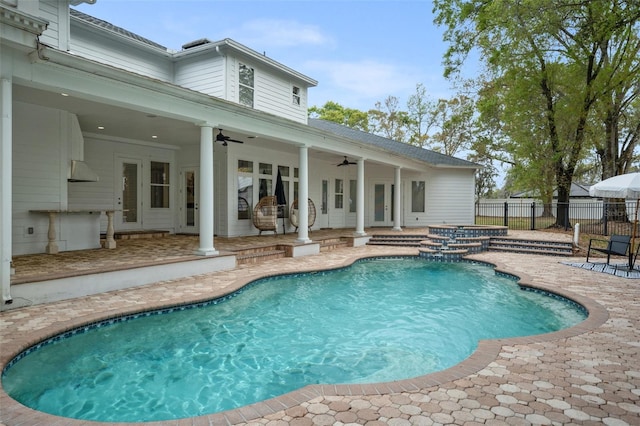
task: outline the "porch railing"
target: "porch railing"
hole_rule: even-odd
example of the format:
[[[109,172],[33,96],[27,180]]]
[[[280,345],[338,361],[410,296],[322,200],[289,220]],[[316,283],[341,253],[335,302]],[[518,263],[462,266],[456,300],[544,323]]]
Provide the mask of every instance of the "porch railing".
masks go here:
[[[548,228],[555,225],[565,230],[571,230],[576,223],[580,224],[581,233],[600,235],[622,234],[632,235],[633,225],[638,219],[636,215],[637,201],[617,202],[610,202],[587,200],[578,200],[567,203],[557,203],[545,204],[538,201],[501,200],[499,201],[480,201],[476,203],[475,223],[481,225],[503,225],[515,230],[535,230]],[[640,235],[637,229],[635,234]]]

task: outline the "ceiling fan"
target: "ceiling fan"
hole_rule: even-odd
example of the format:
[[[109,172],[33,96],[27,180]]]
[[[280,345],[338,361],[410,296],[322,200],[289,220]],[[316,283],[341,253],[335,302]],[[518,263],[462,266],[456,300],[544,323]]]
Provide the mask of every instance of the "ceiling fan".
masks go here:
[[[344,160],[341,163],[337,164],[338,167],[343,166],[353,165],[357,164],[356,162],[352,162],[348,161],[347,156],[344,156]]]
[[[216,136],[216,142],[221,142],[223,146],[227,146],[228,145],[227,141],[238,143],[243,143],[243,141],[232,139],[228,136],[223,135],[222,133],[222,129],[219,129],[219,133]]]

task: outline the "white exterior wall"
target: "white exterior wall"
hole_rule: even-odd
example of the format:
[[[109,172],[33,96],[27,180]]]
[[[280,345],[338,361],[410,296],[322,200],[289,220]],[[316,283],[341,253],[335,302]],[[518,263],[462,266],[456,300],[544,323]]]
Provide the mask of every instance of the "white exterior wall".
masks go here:
[[[136,143],[136,141],[114,141],[85,137],[85,162],[100,178],[98,182],[87,182],[69,183],[69,202],[70,208],[75,207],[103,209],[117,209],[122,208],[117,203],[121,172],[118,168],[118,160],[122,158],[142,161],[142,186],[140,196],[142,200],[142,229],[167,230],[175,233],[178,205],[179,169],[175,149]],[[150,165],[151,161],[167,162],[170,166],[170,178],[169,208],[150,208]],[[103,214],[100,225],[101,233],[106,231],[106,218]],[[117,232],[120,228],[116,222],[113,226]]]
[[[64,126],[68,119],[67,113],[63,111],[24,103],[13,102],[13,123],[14,139],[12,152],[14,165],[12,178],[13,182],[13,254],[20,254],[42,252],[47,243],[48,219],[46,215],[30,213],[31,210],[65,209],[67,205],[67,151],[66,144],[62,142],[66,136]],[[33,228],[33,234],[28,233],[28,228]]]
[[[428,224],[470,224],[474,223],[474,194],[475,188],[474,171],[467,169],[434,169],[429,173],[426,185],[427,215]]]
[[[72,31],[69,52],[97,62],[103,63],[135,73],[147,76],[164,81],[173,82],[173,69],[172,62],[169,56],[163,54],[161,50],[141,45],[137,47],[128,43],[123,45],[122,40],[106,37],[102,34],[89,31],[86,27],[72,23]]]
[[[233,102],[238,103],[239,99],[238,87],[239,87],[238,75],[239,63],[254,68],[254,109],[269,113],[301,123],[307,123],[307,88],[299,83],[295,83],[288,79],[274,74],[252,61],[231,57],[227,57],[225,71],[227,76],[226,99]],[[301,88],[301,105],[294,105],[292,99],[292,88],[293,84]]]
[[[40,38],[41,42],[50,46],[63,50],[67,50],[69,39],[69,27],[68,2],[64,0],[41,0],[39,3],[39,9],[36,16],[40,17],[49,21],[47,28]]]
[[[212,54],[206,56],[204,55],[182,58],[175,63],[174,68],[175,69],[174,84],[196,91],[220,98],[226,99],[225,86],[224,80],[225,76],[224,60],[223,56]]]

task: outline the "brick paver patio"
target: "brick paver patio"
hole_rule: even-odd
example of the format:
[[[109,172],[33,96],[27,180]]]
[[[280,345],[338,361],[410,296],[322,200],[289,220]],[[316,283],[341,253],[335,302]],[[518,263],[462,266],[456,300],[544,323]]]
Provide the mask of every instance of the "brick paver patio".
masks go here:
[[[383,384],[340,386],[312,385],[274,399],[235,410],[196,418],[153,423],[157,425],[208,425],[212,424],[265,425],[306,425],[363,424],[367,425],[504,424],[516,425],[577,424],[639,425],[640,418],[640,281],[575,268],[559,263],[570,259],[545,256],[485,252],[471,257],[495,264],[498,268],[520,276],[522,283],[568,295],[586,306],[591,314],[586,321],[573,328],[546,335],[481,342],[477,351],[466,361],[445,371],[407,380]],[[3,366],[19,351],[48,336],[84,323],[125,313],[209,298],[234,290],[261,275],[345,265],[359,257],[392,254],[416,254],[417,249],[366,246],[357,248],[343,248],[313,256],[281,259],[253,265],[242,265],[236,269],[48,304],[21,308],[0,313],[0,361]],[[0,389],[0,422],[6,426],[29,425],[85,425],[94,423],[51,416],[27,408],[13,400]]]

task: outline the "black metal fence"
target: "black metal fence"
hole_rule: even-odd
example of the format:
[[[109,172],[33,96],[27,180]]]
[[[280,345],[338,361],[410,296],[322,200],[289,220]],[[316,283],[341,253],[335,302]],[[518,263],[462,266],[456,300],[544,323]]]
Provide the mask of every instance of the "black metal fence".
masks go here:
[[[619,202],[608,202],[588,200],[579,200],[568,203],[558,203],[544,204],[540,202],[528,201],[500,200],[502,201],[481,201],[476,203],[476,210],[475,223],[479,225],[503,225],[515,230],[536,230],[554,227],[569,230],[579,223],[581,233],[600,235],[607,235],[616,234],[631,235],[633,230],[633,223],[637,223],[638,205],[637,201]]]

